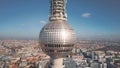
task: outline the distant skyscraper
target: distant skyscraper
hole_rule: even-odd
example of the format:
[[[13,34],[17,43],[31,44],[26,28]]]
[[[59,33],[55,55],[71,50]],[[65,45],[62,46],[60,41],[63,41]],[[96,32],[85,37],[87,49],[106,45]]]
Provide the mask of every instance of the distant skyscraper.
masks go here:
[[[66,0],[50,0],[51,5],[50,8],[50,12],[49,23],[44,26],[40,32],[40,36],[39,37],[42,50],[51,57],[51,63],[50,67],[53,68],[63,68],[64,66],[63,61],[63,57],[68,56],[66,55],[70,54],[71,51],[74,45],[76,39],[75,34],[75,33],[71,27],[67,24],[66,8]]]

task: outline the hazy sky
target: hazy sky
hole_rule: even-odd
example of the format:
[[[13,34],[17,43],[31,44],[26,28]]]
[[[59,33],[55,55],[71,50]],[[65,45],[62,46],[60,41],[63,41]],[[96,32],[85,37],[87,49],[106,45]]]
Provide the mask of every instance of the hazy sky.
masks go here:
[[[120,0],[67,0],[67,7],[68,23],[74,28],[76,32],[78,37],[83,38],[120,38]],[[48,22],[49,14],[49,5],[50,0],[0,0],[0,39],[5,38],[38,38],[39,36],[40,29]]]

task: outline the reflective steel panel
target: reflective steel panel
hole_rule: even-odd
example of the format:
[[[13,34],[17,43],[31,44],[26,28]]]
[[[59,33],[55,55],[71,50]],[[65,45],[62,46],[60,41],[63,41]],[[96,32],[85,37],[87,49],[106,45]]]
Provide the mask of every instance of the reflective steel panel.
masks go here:
[[[50,21],[50,23],[46,24],[42,29],[40,33],[40,37],[39,35],[40,39],[40,43],[44,44],[43,45],[43,47],[42,47],[44,52],[51,56],[57,57],[59,54],[59,57],[62,57],[69,54],[71,51],[76,40],[74,39],[76,39],[75,34],[75,33],[72,28],[68,25],[66,21],[61,20],[57,20],[55,21]]]

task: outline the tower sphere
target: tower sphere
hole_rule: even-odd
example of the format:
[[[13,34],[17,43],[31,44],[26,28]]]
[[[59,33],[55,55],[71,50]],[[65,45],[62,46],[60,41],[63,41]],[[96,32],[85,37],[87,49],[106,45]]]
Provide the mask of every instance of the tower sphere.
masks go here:
[[[65,10],[66,4],[67,1],[65,0],[50,0],[50,12],[49,23],[48,23],[44,26],[40,32],[39,39],[41,46],[42,50],[47,54],[53,58],[61,58],[67,56],[69,54],[70,54],[71,51],[73,47],[76,40],[75,32],[74,31],[67,22],[66,9]]]
[[[56,21],[51,21],[43,27],[40,33],[39,39],[40,39],[41,46],[43,51],[49,55],[49,56],[57,58],[67,56],[71,51],[74,45],[75,41],[75,33],[72,28],[68,25],[66,21],[62,20],[54,20]]]

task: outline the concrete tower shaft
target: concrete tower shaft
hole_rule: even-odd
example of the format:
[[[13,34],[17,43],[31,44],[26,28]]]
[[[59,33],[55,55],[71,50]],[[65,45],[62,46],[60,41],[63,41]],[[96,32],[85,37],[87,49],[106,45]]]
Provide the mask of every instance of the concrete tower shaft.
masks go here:
[[[50,19],[49,17],[50,21],[53,20],[67,20],[66,9],[66,0],[50,0],[50,5],[51,3],[50,10]]]

